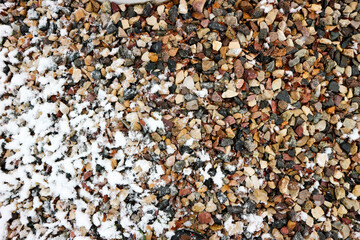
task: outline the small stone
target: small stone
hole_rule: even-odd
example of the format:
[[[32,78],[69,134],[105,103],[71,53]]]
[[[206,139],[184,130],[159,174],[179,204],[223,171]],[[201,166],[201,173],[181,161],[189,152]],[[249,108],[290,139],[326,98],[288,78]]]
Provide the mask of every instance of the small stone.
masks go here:
[[[340,187],[336,187],[338,188],[335,188],[335,195],[337,200],[341,200],[341,199],[345,198],[346,194],[345,189]]]
[[[282,82],[283,81],[279,78],[277,79],[275,79],[272,83],[272,89],[275,91],[281,88]]]
[[[328,155],[325,153],[318,153],[316,157],[316,160],[317,164],[321,167],[325,167],[325,165],[328,160]]]
[[[173,167],[173,171],[178,173],[182,172],[183,169],[185,165],[185,161],[183,160],[179,160],[181,161],[176,161],[176,162]]]
[[[194,81],[192,77],[189,76],[185,78],[183,82],[183,86],[191,90],[192,89],[194,89]]]
[[[186,196],[190,194],[191,194],[191,189],[185,188],[187,189],[180,189],[179,194],[179,196]]]
[[[290,182],[288,177],[284,177],[286,178],[282,178],[279,182],[278,185],[279,187],[279,191],[284,194],[288,194],[289,189],[288,188],[289,182]]]
[[[293,67],[299,63],[300,62],[300,58],[299,57],[295,57],[295,58],[289,61],[289,67]]]
[[[127,100],[132,100],[137,94],[138,93],[135,87],[131,87],[124,90],[124,99]]]
[[[198,202],[197,204],[196,202],[192,208],[192,211],[197,212],[203,212],[205,209],[205,207],[203,203]]]
[[[188,102],[187,101],[186,108],[187,110],[191,111],[195,111],[199,109],[198,102],[197,100],[193,100]]]
[[[232,98],[238,95],[238,93],[234,91],[230,90],[225,91],[222,95],[222,98]]]
[[[186,0],[180,0],[179,6],[178,8],[178,12],[181,14],[186,14],[188,11],[187,3]]]
[[[273,61],[269,62],[266,66],[266,70],[269,72],[273,72],[275,69],[275,63],[276,62]]]
[[[346,153],[349,154],[351,149],[351,147],[350,143],[346,142],[344,142],[340,144],[341,149]]]
[[[331,81],[328,86],[328,88],[331,92],[338,93],[339,91],[339,84],[335,81]]]
[[[212,219],[211,214],[207,212],[203,212],[198,215],[199,223],[202,224],[206,224],[211,223]]]
[[[295,53],[295,57],[301,58],[306,56],[308,54],[308,50],[306,49],[302,49],[300,50]]]
[[[214,61],[206,60],[204,61],[202,61],[202,70],[206,72],[207,71],[209,71],[213,66],[214,68],[215,63]]]
[[[110,15],[111,11],[111,5],[110,0],[109,2],[108,0],[104,2],[101,6],[101,11],[104,13],[109,13]]]
[[[152,43],[150,50],[151,51],[156,53],[160,53],[162,48],[162,43],[163,42],[160,41]]]
[[[268,199],[268,196],[265,190],[259,189],[255,189],[254,191],[254,195],[257,200],[264,203],[267,203]]]
[[[84,181],[88,180],[93,174],[92,171],[88,171],[84,173]]]
[[[268,25],[272,25],[277,15],[278,11],[277,9],[272,9],[267,15],[265,19],[266,24]]]
[[[85,17],[85,13],[84,13],[83,9],[79,8],[81,9],[76,10],[74,14],[75,18],[75,21],[78,22],[84,17]]]
[[[245,148],[250,152],[252,152],[256,149],[256,145],[253,141],[249,140],[246,140],[244,143]]]
[[[312,209],[311,208],[311,212],[312,216],[316,219],[320,219],[319,218],[324,215],[324,213],[323,209],[319,206],[316,207]]]
[[[114,22],[110,22],[106,29],[106,33],[108,34],[112,34],[116,32],[117,32],[118,28],[116,27],[117,26],[112,23]]]
[[[169,11],[169,18],[170,22],[175,23],[177,21],[178,15],[178,9],[176,5],[175,5],[171,7]]]
[[[210,213],[215,211],[217,210],[217,206],[216,205],[213,201],[213,199],[212,199],[207,203],[206,208],[206,212],[210,212]]]
[[[219,32],[222,32],[227,30],[227,27],[217,22],[211,21],[208,26],[211,30],[215,30]]]
[[[193,0],[192,6],[194,11],[201,13],[203,12],[204,6],[206,2],[206,0],[195,0],[194,2]]]
[[[360,185],[356,185],[353,190],[352,193],[357,197],[359,197],[360,195]]]
[[[100,80],[101,78],[101,72],[97,70],[95,70],[91,72],[91,77],[95,79],[96,80]]]
[[[237,78],[241,78],[243,76],[244,72],[244,68],[240,60],[238,58],[234,63],[234,70],[236,77]]]
[[[72,77],[75,83],[79,82],[80,81],[82,76],[81,71],[80,69],[74,69],[73,72]]]
[[[222,46],[222,43],[218,41],[213,41],[213,50],[218,51],[219,51]]]
[[[281,91],[276,97],[276,99],[284,101],[288,103],[291,103],[289,93],[285,90]]]
[[[285,71],[282,69],[278,69],[274,71],[273,71],[272,75],[276,78],[282,78],[284,75]]]
[[[249,13],[253,10],[253,6],[247,1],[240,1],[240,9],[247,13]]]
[[[157,18],[155,16],[151,16],[151,17],[146,18],[146,21],[148,25],[153,26],[157,24]]]

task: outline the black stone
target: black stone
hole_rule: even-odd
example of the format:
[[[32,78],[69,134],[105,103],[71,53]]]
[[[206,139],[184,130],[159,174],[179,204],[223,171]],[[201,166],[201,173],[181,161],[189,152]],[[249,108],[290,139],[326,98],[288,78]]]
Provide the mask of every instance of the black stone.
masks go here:
[[[80,68],[84,66],[84,61],[80,59],[76,59],[74,62],[74,65],[78,68]]]
[[[145,69],[147,72],[151,72],[156,69],[157,65],[155,64],[157,63],[149,62],[145,65]]]
[[[277,159],[276,166],[278,169],[281,169],[285,167],[285,163],[282,157],[279,155],[280,156],[275,159]]]
[[[152,8],[151,4],[149,3],[147,4],[146,5],[143,10],[143,13],[142,13],[145,17],[149,17],[151,16],[153,11]]]
[[[280,220],[274,221],[271,225],[272,227],[278,229],[283,228],[281,227],[286,226],[287,222],[287,219],[285,218]]]
[[[197,29],[198,28],[194,25],[192,24],[188,24],[184,26],[183,27],[184,31],[189,34],[196,31]]]
[[[223,138],[220,145],[223,147],[229,146],[234,144],[234,141],[232,139],[228,138]]]
[[[150,49],[151,52],[160,53],[161,51],[162,46],[162,42],[160,41],[158,42],[157,42],[152,43],[152,45]]]
[[[107,26],[106,30],[107,34],[112,34],[116,32],[117,32],[118,28],[116,26],[116,24],[115,26],[112,22]]]
[[[215,30],[221,32],[226,31],[227,28],[225,28],[227,27],[219,23],[215,22],[212,21],[208,26],[211,30]]]
[[[96,80],[100,80],[101,78],[101,72],[99,70],[95,70],[91,72],[91,77],[95,79]]]
[[[216,171],[215,168],[211,168],[208,170],[208,174],[212,177],[216,175]]]
[[[182,171],[185,165],[185,161],[183,160],[179,160],[181,161],[176,161],[173,167],[173,171],[178,173]]]
[[[190,46],[191,45],[198,43],[200,40],[198,37],[193,37],[191,38],[190,38],[188,42]]]
[[[24,34],[28,33],[29,29],[29,27],[27,25],[23,24],[22,26],[21,24],[20,31],[23,35]]]
[[[171,94],[175,93],[176,89],[177,89],[177,85],[175,84],[173,84],[173,85],[169,87],[169,90]]]
[[[128,6],[127,11],[128,17],[130,18],[138,16],[136,15],[138,14],[134,11],[134,7],[132,6]]]
[[[360,72],[357,66],[355,65],[353,65],[352,68],[352,76],[359,76],[360,74]]]
[[[80,53],[78,52],[71,52],[67,54],[67,60],[68,62],[72,62],[76,60],[74,59],[77,59],[80,55]]]
[[[244,149],[244,142],[241,140],[236,140],[234,147],[235,150],[238,151],[243,151]]]
[[[136,87],[133,86],[124,90],[124,100],[131,100],[137,95],[138,91],[137,92]]]
[[[254,213],[256,208],[256,203],[250,199],[246,201],[244,205],[244,208],[246,212],[250,214],[250,213]]]
[[[339,84],[335,81],[331,81],[328,86],[328,90],[332,91],[330,92],[338,93],[339,91]]]
[[[161,186],[163,187],[159,187],[158,190],[158,195],[161,197],[166,196],[164,195],[170,194],[170,188],[167,186]]]
[[[169,59],[167,63],[168,67],[170,71],[171,72],[175,72],[176,70],[176,63],[173,59]]]
[[[276,99],[284,101],[288,103],[292,102],[290,100],[290,98],[289,93],[285,90],[281,91],[276,97]]]
[[[184,58],[189,58],[189,56],[190,50],[179,49],[177,53],[178,56],[179,54],[179,57]]]
[[[178,9],[176,5],[175,5],[171,7],[169,11],[169,18],[170,22],[175,23],[177,21],[178,15]]]
[[[243,207],[239,206],[227,206],[227,211],[231,214],[237,214],[242,213],[243,209]]]
[[[350,143],[346,142],[344,142],[340,144],[341,149],[348,154],[349,153],[350,153],[351,146]]]
[[[188,229],[179,229],[175,231],[175,236],[174,234],[171,238],[171,240],[181,240],[185,239],[194,240],[202,240],[207,239],[204,236],[199,233],[193,231]]]
[[[339,32],[331,31],[330,32],[330,40],[333,41],[334,41],[339,38],[340,34]]]
[[[220,204],[224,204],[228,199],[227,197],[223,192],[219,191],[216,193],[216,195],[218,200]]]
[[[169,204],[169,200],[167,199],[163,201],[158,205],[160,206],[158,206],[160,210],[164,210]]]

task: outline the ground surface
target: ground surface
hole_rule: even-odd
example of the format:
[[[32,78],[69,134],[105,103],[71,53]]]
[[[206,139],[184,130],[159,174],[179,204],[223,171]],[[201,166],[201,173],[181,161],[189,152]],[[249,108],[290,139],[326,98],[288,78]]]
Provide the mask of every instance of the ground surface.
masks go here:
[[[163,5],[118,5],[107,2],[101,4],[93,0],[21,1],[0,2],[0,239],[272,239],[360,239],[360,168],[359,164],[360,94],[360,4],[356,1],[283,1],[269,0],[255,1],[191,0],[171,1]]]

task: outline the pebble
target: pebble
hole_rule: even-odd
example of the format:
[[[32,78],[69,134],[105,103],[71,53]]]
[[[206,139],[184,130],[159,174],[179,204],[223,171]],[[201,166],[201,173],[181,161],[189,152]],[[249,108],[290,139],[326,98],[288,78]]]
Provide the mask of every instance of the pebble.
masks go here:
[[[199,203],[199,201],[197,204],[196,202],[192,208],[192,211],[197,212],[203,212],[205,209],[205,205],[203,203]]]
[[[279,78],[277,79],[275,79],[272,84],[272,89],[275,91],[281,88],[282,82],[283,81]]]
[[[190,111],[195,111],[199,109],[198,102],[197,100],[193,100],[186,103],[186,109]]]

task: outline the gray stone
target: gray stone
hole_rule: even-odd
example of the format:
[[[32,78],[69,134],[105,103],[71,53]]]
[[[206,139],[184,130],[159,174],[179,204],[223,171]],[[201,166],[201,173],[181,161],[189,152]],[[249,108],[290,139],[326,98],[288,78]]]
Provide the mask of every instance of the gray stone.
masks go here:
[[[290,67],[294,67],[296,65],[300,62],[300,58],[299,57],[295,57],[295,58],[289,61],[289,65]]]

